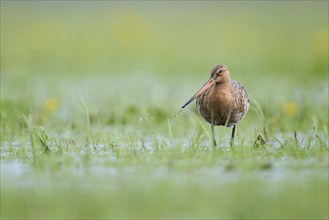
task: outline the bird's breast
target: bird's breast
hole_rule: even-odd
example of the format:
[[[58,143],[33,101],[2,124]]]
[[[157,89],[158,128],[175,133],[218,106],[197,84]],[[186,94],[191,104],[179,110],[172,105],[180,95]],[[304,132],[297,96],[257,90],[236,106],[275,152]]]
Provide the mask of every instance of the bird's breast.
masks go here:
[[[223,125],[228,127],[232,126],[242,119],[245,114],[241,107],[241,102],[240,104],[241,97],[236,93],[229,87],[223,86],[215,86],[205,91],[205,93],[198,97],[196,102],[198,110],[201,116],[209,123],[215,125]]]

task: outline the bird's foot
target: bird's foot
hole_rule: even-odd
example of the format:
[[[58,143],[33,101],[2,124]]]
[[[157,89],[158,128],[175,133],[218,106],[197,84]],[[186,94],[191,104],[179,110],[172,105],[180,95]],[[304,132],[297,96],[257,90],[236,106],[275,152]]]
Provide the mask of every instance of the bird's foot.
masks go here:
[[[214,150],[217,146],[217,144],[215,140],[214,140],[212,144],[214,145],[212,145],[213,147]]]
[[[234,147],[234,141],[233,137],[230,141],[230,146],[231,148]]]

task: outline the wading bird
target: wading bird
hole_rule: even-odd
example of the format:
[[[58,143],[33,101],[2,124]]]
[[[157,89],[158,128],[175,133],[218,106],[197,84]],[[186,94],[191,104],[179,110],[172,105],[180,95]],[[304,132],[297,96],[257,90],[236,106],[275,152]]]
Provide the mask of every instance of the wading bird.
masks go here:
[[[247,114],[249,107],[249,100],[248,95],[245,89],[239,82],[230,79],[230,73],[228,69],[225,65],[217,65],[211,70],[211,74],[209,79],[193,97],[185,104],[181,107],[181,111],[183,109],[190,103],[195,99],[198,110],[200,114],[207,122],[211,124],[211,128],[213,141],[213,146],[216,146],[214,131],[214,126],[221,126],[232,127],[231,142],[231,147],[233,144],[235,133],[236,124]]]

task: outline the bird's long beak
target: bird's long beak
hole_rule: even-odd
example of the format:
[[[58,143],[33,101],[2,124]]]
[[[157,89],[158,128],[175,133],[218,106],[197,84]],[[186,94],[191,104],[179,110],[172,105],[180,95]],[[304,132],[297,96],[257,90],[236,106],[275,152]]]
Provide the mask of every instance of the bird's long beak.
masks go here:
[[[215,82],[211,77],[201,88],[192,98],[181,107],[182,109],[186,107],[189,104],[195,99],[202,95],[206,90],[214,85]]]

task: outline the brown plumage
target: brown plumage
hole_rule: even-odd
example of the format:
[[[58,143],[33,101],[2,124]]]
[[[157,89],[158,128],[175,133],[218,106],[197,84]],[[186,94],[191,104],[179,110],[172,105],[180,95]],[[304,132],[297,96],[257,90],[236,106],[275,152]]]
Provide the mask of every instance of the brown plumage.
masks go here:
[[[249,102],[248,95],[245,89],[239,82],[230,79],[230,74],[228,68],[224,65],[216,65],[211,71],[211,75],[209,79],[202,87],[186,104],[182,106],[182,109],[186,107],[189,103],[196,99],[196,103],[198,110],[200,114],[207,122],[211,124],[213,137],[213,142],[215,146],[216,144],[214,136],[214,130],[213,126],[217,126],[219,125],[229,127],[233,127],[232,131],[231,140],[231,146],[234,138],[236,124],[247,114],[249,107]]]

